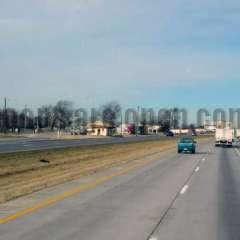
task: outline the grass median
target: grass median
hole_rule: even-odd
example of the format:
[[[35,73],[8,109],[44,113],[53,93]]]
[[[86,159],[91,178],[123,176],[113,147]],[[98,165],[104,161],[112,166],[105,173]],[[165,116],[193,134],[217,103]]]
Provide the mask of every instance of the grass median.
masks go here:
[[[176,146],[176,139],[164,139],[160,140],[115,144],[88,146],[83,146],[71,148],[27,152],[6,154],[0,154],[0,203],[3,203],[9,200],[49,187],[72,180],[113,167],[120,165],[124,163],[150,155],[156,153],[166,151],[172,149]]]

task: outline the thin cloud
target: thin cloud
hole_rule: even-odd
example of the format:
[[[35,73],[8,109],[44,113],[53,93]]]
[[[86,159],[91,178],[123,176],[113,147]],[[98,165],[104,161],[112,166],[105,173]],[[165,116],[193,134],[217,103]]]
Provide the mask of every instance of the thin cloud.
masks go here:
[[[153,89],[159,91],[164,88],[171,88],[203,85],[208,87],[210,83],[226,82],[230,80],[235,83],[240,73],[237,64],[239,60],[239,46],[230,43],[239,38],[238,24],[240,20],[236,14],[239,4],[235,1],[222,1],[220,5],[216,0],[210,1],[174,0],[169,2],[152,0],[148,1],[138,0],[129,1],[91,0],[72,0],[68,1],[58,0],[30,0],[16,1],[2,0],[0,4],[0,65],[1,83],[4,87],[0,93],[2,95],[26,96],[25,101],[33,99],[37,102],[43,98],[47,101],[64,96],[74,97],[76,101],[84,99],[85,95],[106,96],[106,98],[119,98],[131,102],[134,95],[140,98],[143,92],[149,92]],[[40,95],[36,94],[36,89],[42,89],[42,86],[46,86]]]

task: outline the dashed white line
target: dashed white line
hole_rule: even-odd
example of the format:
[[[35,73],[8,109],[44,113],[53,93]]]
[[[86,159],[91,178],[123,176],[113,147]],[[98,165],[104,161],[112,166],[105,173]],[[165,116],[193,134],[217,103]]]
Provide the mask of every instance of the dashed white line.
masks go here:
[[[198,172],[200,169],[200,167],[197,167],[195,170],[195,172]]]
[[[182,195],[186,192],[189,187],[188,185],[185,185],[180,192],[181,196]]]
[[[205,161],[207,159],[203,158],[202,161]]]
[[[156,237],[152,237],[148,240],[158,240]]]

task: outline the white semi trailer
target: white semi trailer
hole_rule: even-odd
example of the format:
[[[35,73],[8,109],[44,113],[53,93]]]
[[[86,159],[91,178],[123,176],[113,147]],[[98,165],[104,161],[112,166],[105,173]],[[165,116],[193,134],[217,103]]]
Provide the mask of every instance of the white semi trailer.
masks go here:
[[[234,138],[234,130],[231,128],[218,128],[216,129],[215,138],[215,146],[221,146],[232,147]]]
[[[236,129],[236,138],[240,140],[240,129]]]

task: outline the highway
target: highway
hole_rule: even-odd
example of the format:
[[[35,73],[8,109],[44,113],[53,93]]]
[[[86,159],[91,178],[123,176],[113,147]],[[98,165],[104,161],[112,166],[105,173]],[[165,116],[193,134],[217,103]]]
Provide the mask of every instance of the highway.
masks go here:
[[[97,240],[176,240],[240,240],[240,152],[234,148],[215,148],[213,142],[209,142],[199,143],[197,154],[178,154],[174,152],[170,152],[162,157],[145,165],[118,175],[91,188],[45,206],[26,214],[15,215],[12,220],[0,225],[0,240],[7,240]]]
[[[157,140],[163,138],[165,138],[157,135],[152,135],[154,136],[143,136],[119,137],[96,138],[91,138],[71,140],[62,140],[40,139],[28,139],[26,138],[2,140],[0,142],[0,153],[8,153],[25,151],[42,150],[51,149],[64,148],[80,146],[97,145],[103,144],[122,143],[138,141],[143,141],[151,139],[153,140]]]

